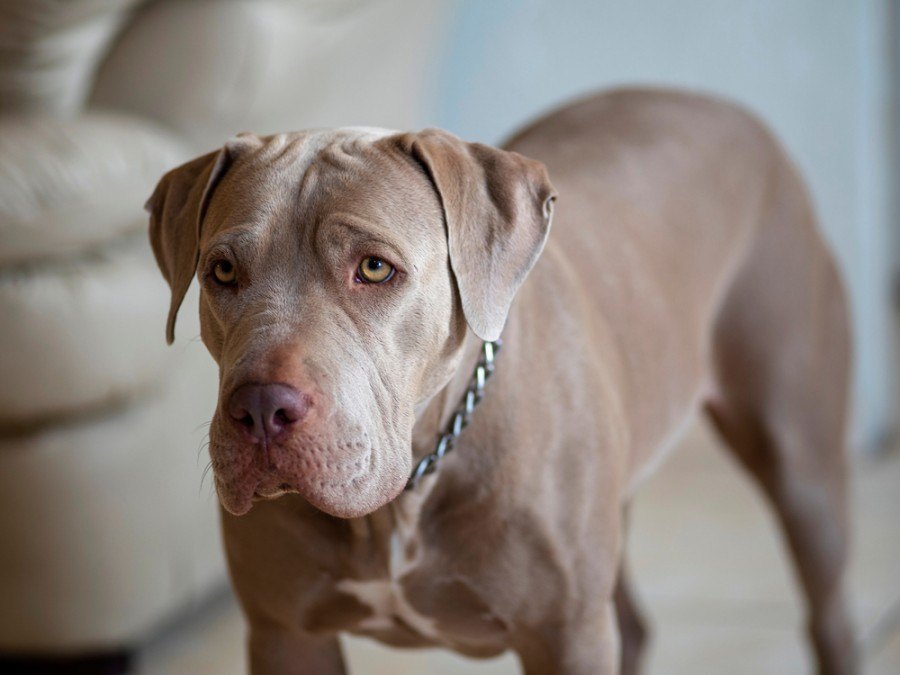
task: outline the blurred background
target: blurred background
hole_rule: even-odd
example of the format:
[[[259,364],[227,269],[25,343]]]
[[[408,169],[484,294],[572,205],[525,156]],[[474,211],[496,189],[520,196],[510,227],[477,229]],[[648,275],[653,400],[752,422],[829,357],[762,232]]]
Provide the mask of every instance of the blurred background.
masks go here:
[[[755,111],[774,129],[802,170],[850,291],[856,336],[854,521],[857,541],[850,579],[869,672],[900,673],[900,462],[896,438],[897,282],[900,265],[900,48],[900,7],[889,0],[680,0],[187,0],[0,0],[0,671],[13,673],[52,657],[57,672],[78,672],[72,664],[147,673],[243,673],[242,620],[227,587],[211,481],[200,482],[207,459],[202,443],[215,398],[215,370],[197,338],[196,295],[185,301],[176,346],[166,349],[163,332],[169,293],[150,256],[143,205],[161,173],[246,129],[263,133],[318,126],[365,125],[403,129],[440,125],[470,140],[497,143],[538,113],[591,90],[621,84],[675,85],[728,96]],[[649,666],[654,673],[779,673],[808,671],[798,602],[777,534],[759,498],[699,426],[638,499],[632,542],[636,582],[657,629]],[[397,653],[357,640],[346,641],[354,673],[517,673],[511,656],[479,664],[436,652]]]

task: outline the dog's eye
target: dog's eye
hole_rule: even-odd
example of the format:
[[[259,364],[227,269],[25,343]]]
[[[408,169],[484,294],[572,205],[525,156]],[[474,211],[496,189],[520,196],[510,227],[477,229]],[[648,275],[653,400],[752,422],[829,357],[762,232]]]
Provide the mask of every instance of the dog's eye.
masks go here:
[[[357,279],[365,283],[371,283],[375,284],[387,281],[392,277],[395,271],[394,267],[382,259],[372,256],[368,256],[361,261],[357,271]]]
[[[214,278],[221,284],[228,285],[235,283],[236,277],[236,270],[234,265],[228,260],[219,260],[214,264],[213,271]]]

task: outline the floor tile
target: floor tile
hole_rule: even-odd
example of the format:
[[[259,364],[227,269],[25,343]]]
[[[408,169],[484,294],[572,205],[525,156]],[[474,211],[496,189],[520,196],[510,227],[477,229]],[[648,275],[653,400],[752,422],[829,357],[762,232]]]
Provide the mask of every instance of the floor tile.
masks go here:
[[[136,675],[245,675],[244,621],[236,601],[224,588],[222,597],[215,600],[200,613],[166,630],[165,634],[157,637],[140,655]]]
[[[510,653],[498,658],[486,660],[474,660],[461,657],[449,652],[440,650],[416,650],[400,651],[386,648],[372,641],[360,638],[346,638],[344,642],[350,673],[364,675],[519,675],[518,661]]]
[[[868,665],[867,672],[871,675],[896,675],[900,674],[900,625],[884,647],[872,655]]]

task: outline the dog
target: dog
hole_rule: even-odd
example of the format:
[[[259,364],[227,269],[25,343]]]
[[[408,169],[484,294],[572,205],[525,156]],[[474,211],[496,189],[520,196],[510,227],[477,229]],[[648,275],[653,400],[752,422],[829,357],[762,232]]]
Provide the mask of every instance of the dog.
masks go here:
[[[640,484],[698,415],[708,415],[727,446],[761,487],[780,520],[805,598],[811,640],[819,673],[847,675],[858,667],[843,583],[848,548],[846,430],[851,349],[845,295],[801,180],[776,140],[751,114],[732,104],[698,94],[648,89],[622,89],[592,96],[546,115],[500,148],[465,142],[441,129],[407,133],[371,128],[316,130],[266,136],[244,134],[164,175],[149,201],[151,246],[172,293],[166,338],[173,340],[176,313],[195,274],[200,282],[201,338],[220,368],[219,398],[210,429],[210,451],[231,578],[249,625],[249,666],[255,675],[343,674],[338,634],[345,630],[397,646],[442,646],[476,658],[514,650],[526,675],[638,673],[647,630],[630,591],[623,551],[626,509]]]

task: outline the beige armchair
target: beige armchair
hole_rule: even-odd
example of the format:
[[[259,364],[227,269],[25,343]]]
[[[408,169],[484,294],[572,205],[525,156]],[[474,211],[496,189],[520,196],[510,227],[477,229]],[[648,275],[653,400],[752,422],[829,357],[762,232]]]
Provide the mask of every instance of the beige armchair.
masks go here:
[[[207,458],[201,442],[214,405],[215,371],[198,340],[189,297],[179,323],[179,340],[172,349],[164,345],[167,292],[150,254],[142,205],[163,171],[243,130],[266,131],[353,124],[407,127],[417,123],[441,4],[416,0],[193,0],[139,2],[123,0],[0,0],[0,652],[3,658],[61,656],[129,650],[178,613],[186,611],[225,581],[211,481],[200,484]]]

